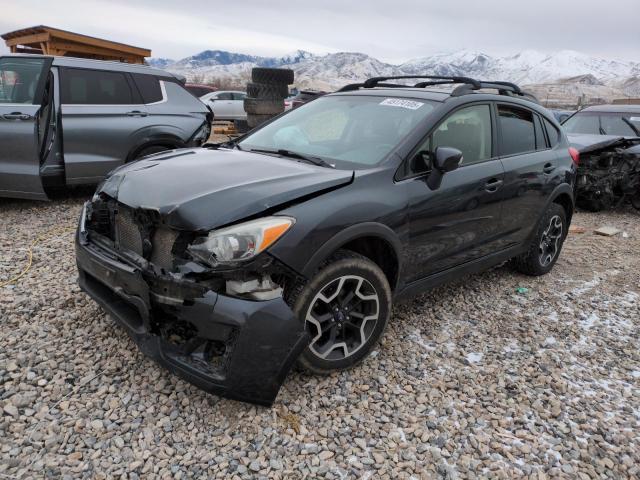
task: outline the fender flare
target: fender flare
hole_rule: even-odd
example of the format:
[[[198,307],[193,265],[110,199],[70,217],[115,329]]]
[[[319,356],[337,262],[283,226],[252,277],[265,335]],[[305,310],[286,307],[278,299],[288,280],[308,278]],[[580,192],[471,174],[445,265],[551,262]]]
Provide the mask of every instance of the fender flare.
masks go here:
[[[134,160],[139,152],[146,148],[159,145],[166,146],[171,146],[174,148],[182,148],[186,147],[186,143],[178,137],[170,134],[160,134],[146,137],[132,148],[127,156],[125,163]]]
[[[389,227],[383,224],[375,222],[365,222],[348,227],[336,234],[323,244],[312,256],[305,265],[301,273],[307,278],[310,278],[317,269],[321,263],[342,246],[353,240],[363,237],[377,237],[385,241],[390,245],[394,252],[398,263],[398,278],[395,285],[391,285],[394,290],[401,276],[400,273],[402,269],[401,254],[402,248],[400,240],[395,232]]]
[[[575,208],[575,199],[574,190],[570,184],[566,183],[561,183],[563,184],[556,186],[550,195],[545,206],[545,210],[552,203],[562,194],[568,194],[571,200],[572,212]]]

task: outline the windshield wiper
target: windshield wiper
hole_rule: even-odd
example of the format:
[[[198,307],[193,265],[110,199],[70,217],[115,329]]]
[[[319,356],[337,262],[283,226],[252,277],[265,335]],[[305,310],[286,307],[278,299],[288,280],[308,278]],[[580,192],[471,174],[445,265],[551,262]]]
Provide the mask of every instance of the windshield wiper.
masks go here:
[[[329,163],[321,158],[300,153],[285,149],[250,149],[251,152],[271,154],[275,154],[296,159],[302,160],[313,164],[319,166],[335,169],[335,165]]]

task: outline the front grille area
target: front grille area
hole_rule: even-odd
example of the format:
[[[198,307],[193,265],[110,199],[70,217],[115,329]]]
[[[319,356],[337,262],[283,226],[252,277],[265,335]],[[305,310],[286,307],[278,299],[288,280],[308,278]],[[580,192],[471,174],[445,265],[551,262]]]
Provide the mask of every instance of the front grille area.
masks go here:
[[[173,267],[173,257],[172,250],[179,233],[166,228],[159,228],[154,231],[152,242],[153,247],[150,260],[153,264],[165,269],[168,270]]]
[[[129,250],[143,257],[143,241],[140,229],[134,220],[134,217],[131,211],[127,209],[119,209],[115,217],[115,225],[116,243],[117,247]]]
[[[143,210],[135,210],[112,201],[96,200],[91,205],[90,214],[87,220],[88,229],[112,240],[116,249],[133,252],[143,257],[158,267],[170,271],[174,265],[174,246],[179,236],[178,232],[165,227],[158,226],[157,213]]]

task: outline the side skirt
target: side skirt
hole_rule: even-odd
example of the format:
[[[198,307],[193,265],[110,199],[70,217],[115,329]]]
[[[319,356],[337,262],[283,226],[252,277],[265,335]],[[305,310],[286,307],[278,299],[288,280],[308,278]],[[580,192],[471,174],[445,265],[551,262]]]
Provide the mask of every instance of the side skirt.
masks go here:
[[[463,264],[443,271],[413,282],[407,285],[395,295],[395,301],[400,302],[406,301],[417,295],[446,282],[460,278],[462,276],[481,272],[510,259],[526,251],[521,245],[517,245]]]

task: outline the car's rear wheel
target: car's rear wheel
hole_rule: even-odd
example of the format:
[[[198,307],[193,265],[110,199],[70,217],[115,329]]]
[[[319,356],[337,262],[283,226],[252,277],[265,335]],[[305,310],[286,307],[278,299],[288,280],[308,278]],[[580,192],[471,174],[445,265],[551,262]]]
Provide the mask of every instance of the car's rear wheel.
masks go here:
[[[337,252],[323,265],[309,282],[299,287],[290,302],[296,315],[303,320],[311,338],[310,343],[300,357],[299,362],[304,369],[313,373],[324,374],[351,367],[365,358],[376,344],[385,330],[391,311],[391,290],[385,275],[377,265],[364,256],[346,250]]]
[[[527,252],[513,259],[512,263],[516,270],[528,275],[537,276],[548,273],[554,266],[558,258],[568,231],[566,215],[564,208],[560,205],[556,203],[552,203],[548,208],[538,225],[536,232],[529,246]]]

